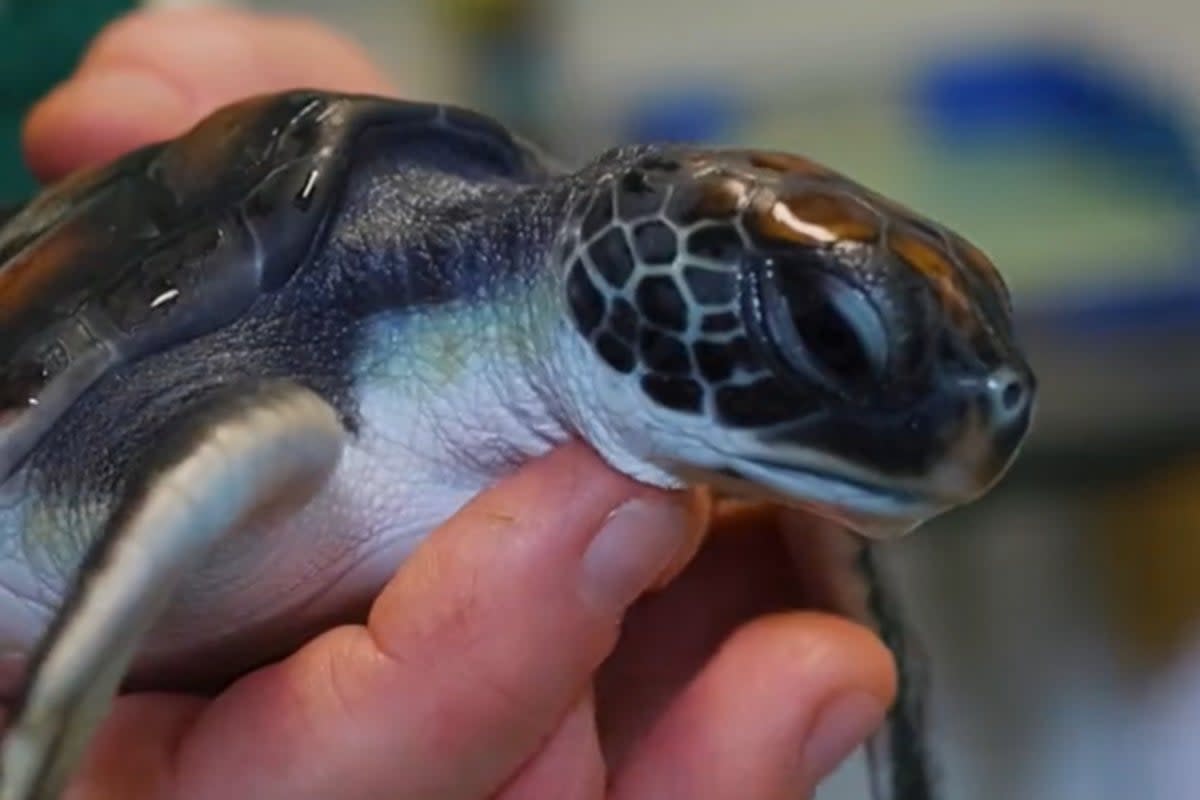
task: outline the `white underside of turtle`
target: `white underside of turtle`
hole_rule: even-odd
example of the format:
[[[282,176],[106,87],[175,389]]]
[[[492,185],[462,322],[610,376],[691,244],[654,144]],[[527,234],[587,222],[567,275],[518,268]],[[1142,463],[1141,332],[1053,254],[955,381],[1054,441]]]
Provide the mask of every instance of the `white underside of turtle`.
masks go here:
[[[230,532],[198,571],[185,579],[166,614],[147,636],[141,661],[151,671],[141,676],[155,685],[186,685],[189,673],[196,680],[226,678],[320,628],[362,609],[420,540],[474,496],[523,461],[544,453],[571,436],[530,391],[514,391],[511,381],[500,394],[490,375],[497,369],[522,373],[521,364],[505,364],[480,325],[440,315],[426,334],[395,331],[384,321],[377,326],[380,345],[370,351],[390,354],[390,363],[364,363],[360,369],[362,431],[347,441],[334,475],[303,509],[266,527]],[[79,534],[65,537],[62,515],[48,516],[36,500],[17,498],[0,513],[0,538],[9,548],[0,564],[0,590],[14,598],[0,622],[3,691],[7,697],[17,690],[24,661],[69,588],[82,551],[69,545],[102,524],[106,503],[90,513],[81,508],[71,516]],[[8,485],[15,495],[23,482],[19,476]]]

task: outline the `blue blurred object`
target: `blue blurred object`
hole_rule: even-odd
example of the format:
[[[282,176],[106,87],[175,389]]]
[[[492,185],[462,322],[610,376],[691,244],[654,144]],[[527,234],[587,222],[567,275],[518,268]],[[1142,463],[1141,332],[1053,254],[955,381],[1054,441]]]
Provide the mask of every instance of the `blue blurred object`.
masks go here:
[[[671,142],[714,143],[725,141],[732,137],[744,122],[744,108],[732,92],[714,88],[689,86],[662,90],[643,96],[633,107],[628,115],[623,136],[629,142]]]
[[[1058,297],[1053,305],[1025,307],[1018,316],[1022,318],[1022,325],[1048,334],[1061,333],[1124,334],[1138,331],[1176,329],[1196,330],[1200,325],[1200,283],[1193,280],[1169,285],[1153,285],[1125,291],[1111,291],[1106,288],[1090,291],[1085,287],[1070,297]]]
[[[1136,160],[1139,169],[1152,169],[1165,188],[1178,188],[1193,198],[1200,198],[1200,170],[1190,138],[1165,93],[1144,79],[1108,64],[1104,59],[1074,47],[1035,45],[1008,46],[947,56],[928,62],[915,78],[915,104],[920,121],[942,145],[966,147],[1013,142],[1055,142],[1067,146],[1102,150],[1116,157]]]

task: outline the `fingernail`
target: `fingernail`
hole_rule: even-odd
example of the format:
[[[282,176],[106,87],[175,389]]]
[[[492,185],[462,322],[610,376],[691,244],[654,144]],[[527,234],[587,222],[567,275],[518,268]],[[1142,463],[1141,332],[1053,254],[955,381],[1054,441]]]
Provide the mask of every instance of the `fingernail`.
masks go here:
[[[654,499],[634,498],[616,509],[608,517],[585,551],[582,561],[582,591],[585,601],[601,612],[619,614],[641,595],[670,564],[680,550],[687,545],[693,521],[686,505],[675,498]]]
[[[827,704],[819,714],[803,751],[804,769],[813,780],[818,780],[829,775],[882,724],[887,710],[879,698],[866,692],[853,692],[842,696]]]

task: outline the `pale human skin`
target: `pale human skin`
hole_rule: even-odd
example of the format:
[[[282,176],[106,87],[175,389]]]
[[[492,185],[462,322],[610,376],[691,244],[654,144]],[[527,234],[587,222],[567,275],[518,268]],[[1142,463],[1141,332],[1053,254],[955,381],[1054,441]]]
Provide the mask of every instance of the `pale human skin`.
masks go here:
[[[805,796],[878,726],[897,689],[893,658],[869,630],[816,609],[823,601],[820,576],[788,570],[776,518],[758,512],[720,512],[700,548],[701,519],[683,497],[644,488],[610,470],[585,446],[568,444],[480,496],[431,536],[382,591],[364,624],[331,630],[286,660],[248,675],[215,698],[156,693],[120,697],[71,792],[70,799],[177,800],[375,798],[630,800],[657,798],[790,800]],[[74,75],[31,111],[25,131],[26,157],[37,176],[47,181],[180,131],[217,106],[250,94],[299,86],[388,93],[397,91],[354,43],[309,20],[207,9],[134,14],[101,33]],[[658,591],[647,591],[686,565],[677,578]]]

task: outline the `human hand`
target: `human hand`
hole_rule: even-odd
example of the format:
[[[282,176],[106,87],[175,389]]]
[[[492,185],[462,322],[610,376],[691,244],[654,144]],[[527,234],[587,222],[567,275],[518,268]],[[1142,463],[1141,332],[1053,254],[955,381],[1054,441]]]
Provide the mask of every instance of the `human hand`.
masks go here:
[[[246,96],[296,87],[394,95],[396,89],[355,43],[305,17],[255,14],[231,9],[188,9],[134,13],[112,23],[95,38],[73,76],[43,99],[27,117],[24,133],[25,155],[32,171],[42,181],[51,181],[79,168],[103,163],[141,145],[178,135],[212,110]]]
[[[471,503],[425,542],[380,593],[365,623],[328,631],[285,660],[244,677],[215,698],[162,693],[131,694],[118,699],[74,786],[71,798],[295,798],[630,798],[795,799],[809,795],[822,777],[878,724],[896,689],[892,658],[871,634],[846,620],[796,607],[822,605],[819,576],[793,573],[776,519],[748,512],[721,514],[698,557],[700,518],[683,496],[646,489],[611,471],[582,445],[569,445],[535,462]],[[385,93],[395,91],[355,46],[312,24],[223,10],[136,14],[101,35],[75,76],[32,111],[26,130],[27,155],[36,174],[47,181],[182,130],[216,107],[249,94],[301,85]],[[660,592],[637,599],[690,559],[685,571]]]

